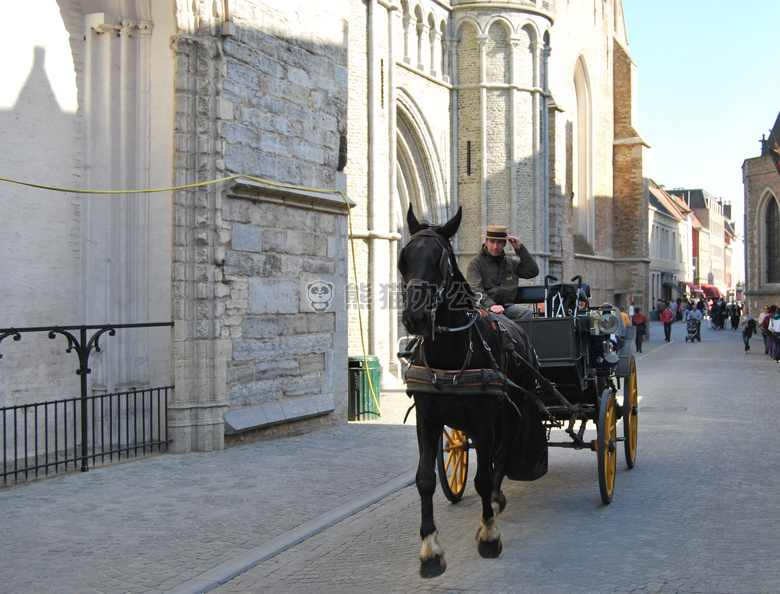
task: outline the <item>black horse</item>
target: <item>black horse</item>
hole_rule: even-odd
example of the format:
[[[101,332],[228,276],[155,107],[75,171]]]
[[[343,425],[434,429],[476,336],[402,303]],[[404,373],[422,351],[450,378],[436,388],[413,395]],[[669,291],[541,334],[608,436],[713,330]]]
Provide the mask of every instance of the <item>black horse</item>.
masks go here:
[[[421,499],[422,521],[420,531],[423,542],[420,556],[422,577],[433,577],[442,573],[446,567],[433,518],[433,496],[436,482],[435,461],[444,425],[464,431],[470,438],[477,455],[476,490],[482,500],[482,511],[477,539],[479,555],[489,558],[500,556],[502,546],[496,520],[506,501],[500,489],[505,475],[522,480],[532,480],[543,475],[547,468],[546,437],[538,410],[533,401],[538,365],[535,353],[522,329],[503,316],[488,313],[477,308],[476,297],[458,267],[450,241],[461,221],[461,210],[446,224],[438,226],[418,221],[410,205],[407,221],[411,238],[399,255],[399,269],[405,284],[405,304],[402,319],[407,332],[416,337],[416,346],[410,356],[410,368],[407,374],[407,393],[415,399],[418,443],[420,455],[416,483]]]

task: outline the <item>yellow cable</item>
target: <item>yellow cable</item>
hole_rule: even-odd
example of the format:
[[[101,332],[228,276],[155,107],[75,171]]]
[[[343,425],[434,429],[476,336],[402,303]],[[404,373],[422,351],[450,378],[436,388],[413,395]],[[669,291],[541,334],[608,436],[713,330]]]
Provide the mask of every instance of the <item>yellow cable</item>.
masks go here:
[[[73,189],[50,186],[16,180],[0,176],[0,181],[46,190],[69,193],[88,194],[128,194],[149,193],[164,192],[183,189],[195,188],[227,181],[247,176],[237,175],[227,177],[209,181],[186,185],[166,188],[147,189],[135,190],[95,190]]]
[[[340,190],[325,190],[296,186],[274,182],[246,175],[234,175],[226,177],[193,184],[164,188],[133,190],[84,190],[64,188],[39,184],[12,179],[0,176],[0,181],[51,191],[82,194],[125,194],[156,193],[200,187],[232,180],[242,178],[272,186],[290,189],[329,193],[338,193],[344,200],[347,207],[347,213],[349,229],[349,239],[352,250],[352,260],[353,274],[356,281],[356,294],[360,337],[365,367],[372,396],[379,415],[381,418],[381,411],[369,370],[364,338],[364,333],[360,303],[357,272],[351,216],[351,207],[347,198]]]
[[[355,253],[351,216],[351,209],[348,201],[345,195],[339,191],[338,193],[342,196],[348,208],[347,212],[349,229],[349,237],[351,246],[353,274],[356,281],[356,291],[357,309],[362,350],[366,372],[368,379],[370,391],[379,416],[381,417],[381,411],[369,370],[365,344],[361,310],[358,281]]]

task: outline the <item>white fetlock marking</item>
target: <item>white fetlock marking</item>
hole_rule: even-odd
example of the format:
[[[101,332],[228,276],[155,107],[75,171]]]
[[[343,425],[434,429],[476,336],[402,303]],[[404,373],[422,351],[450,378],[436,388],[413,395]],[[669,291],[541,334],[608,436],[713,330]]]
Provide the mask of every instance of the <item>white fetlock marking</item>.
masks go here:
[[[420,559],[423,561],[433,558],[437,555],[442,559],[444,553],[442,548],[440,545],[438,537],[438,531],[435,531],[423,539],[420,555]]]
[[[491,502],[491,506],[493,510],[494,514],[495,519],[499,516],[500,510],[500,503],[496,502]]]
[[[495,516],[486,522],[484,518],[480,517],[480,529],[478,533],[478,542],[494,542],[500,538],[500,533],[497,527],[496,516]]]

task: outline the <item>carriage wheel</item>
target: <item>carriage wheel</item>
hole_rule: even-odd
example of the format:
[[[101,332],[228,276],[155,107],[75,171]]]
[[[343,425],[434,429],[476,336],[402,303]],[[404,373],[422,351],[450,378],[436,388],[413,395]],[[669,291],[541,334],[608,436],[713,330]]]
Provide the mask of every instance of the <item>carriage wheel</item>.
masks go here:
[[[597,448],[598,463],[599,485],[602,500],[606,505],[611,502],[613,495],[616,470],[616,453],[617,435],[615,405],[615,399],[611,390],[607,389],[602,393],[598,425]]]
[[[626,461],[629,470],[635,466],[637,452],[638,430],[638,391],[635,359],[631,358],[630,374],[624,383],[623,414],[623,423]]]
[[[457,503],[462,497],[466,486],[468,466],[468,455],[469,443],[466,434],[458,430],[445,426],[443,432],[437,456],[437,467],[440,481],[444,495],[450,502]]]

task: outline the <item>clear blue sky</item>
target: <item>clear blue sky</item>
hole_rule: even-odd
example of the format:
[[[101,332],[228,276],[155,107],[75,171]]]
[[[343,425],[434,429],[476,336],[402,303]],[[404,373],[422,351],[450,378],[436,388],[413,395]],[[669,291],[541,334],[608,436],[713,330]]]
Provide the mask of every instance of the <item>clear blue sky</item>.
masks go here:
[[[745,159],[760,155],[760,139],[773,125],[780,112],[780,0],[623,0],[630,55],[637,65],[638,85],[638,132],[651,147],[647,154],[646,175],[667,188],[700,188],[731,203],[738,234],[743,234],[744,197],[741,166]]]

